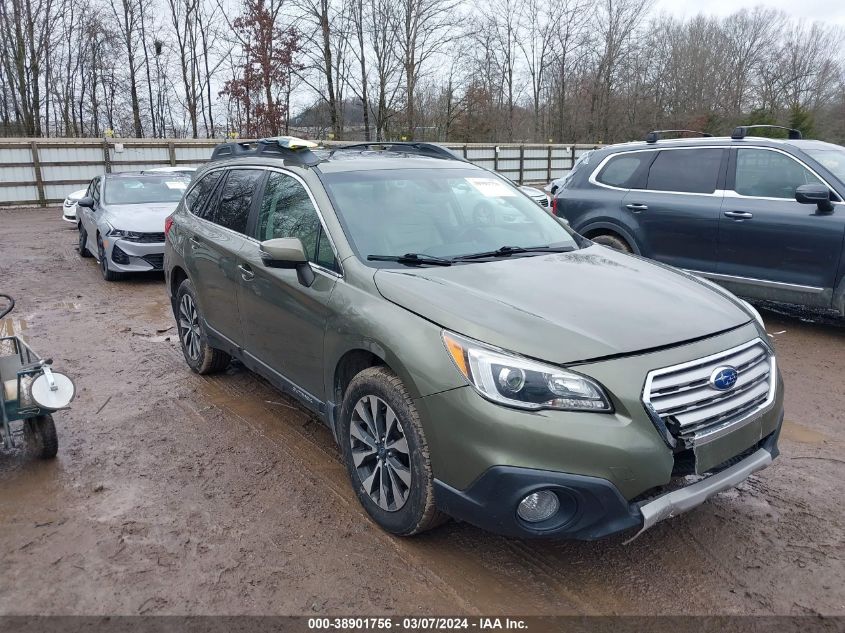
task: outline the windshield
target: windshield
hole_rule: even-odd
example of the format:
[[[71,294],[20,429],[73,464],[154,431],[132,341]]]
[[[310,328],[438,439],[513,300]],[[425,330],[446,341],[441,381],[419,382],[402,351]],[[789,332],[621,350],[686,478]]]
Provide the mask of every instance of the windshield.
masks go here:
[[[163,174],[159,175],[149,175],[133,177],[121,176],[106,179],[104,190],[104,200],[106,204],[134,204],[179,202],[186,188],[190,182],[190,179],[180,174]]]
[[[841,149],[821,150],[818,149],[804,150],[811,156],[837,177],[840,181],[845,182],[845,148]]]
[[[362,260],[371,255],[401,255],[413,253],[445,258],[496,250],[504,246],[518,248],[543,246],[577,248],[574,238],[559,222],[515,187],[495,175],[475,169],[400,169],[331,173],[321,175],[349,239]]]

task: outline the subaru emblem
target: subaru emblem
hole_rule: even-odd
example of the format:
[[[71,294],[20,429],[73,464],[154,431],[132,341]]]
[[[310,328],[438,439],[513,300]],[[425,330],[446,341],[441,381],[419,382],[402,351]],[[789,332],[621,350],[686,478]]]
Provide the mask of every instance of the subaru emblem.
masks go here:
[[[721,391],[726,391],[734,387],[738,378],[738,372],[734,367],[728,366],[717,367],[710,375],[709,384],[715,389]]]

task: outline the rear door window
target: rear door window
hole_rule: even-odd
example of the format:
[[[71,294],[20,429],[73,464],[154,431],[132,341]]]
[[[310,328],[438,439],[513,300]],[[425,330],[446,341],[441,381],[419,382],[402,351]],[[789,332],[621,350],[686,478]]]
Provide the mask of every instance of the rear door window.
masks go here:
[[[716,190],[723,156],[723,150],[718,148],[701,148],[703,149],[665,150],[660,152],[651,166],[649,172],[646,189],[657,191],[710,194]]]
[[[600,183],[621,188],[643,188],[636,185],[636,180],[641,168],[653,158],[652,152],[637,152],[621,154],[612,157],[601,170],[596,179]]]
[[[734,190],[743,196],[773,198],[794,199],[796,187],[806,184],[822,184],[820,180],[801,164],[789,156],[772,150],[747,148],[737,150],[735,185]]]
[[[228,172],[213,218],[208,218],[221,226],[240,233],[246,233],[252,201],[255,193],[265,172],[259,169],[233,169]]]

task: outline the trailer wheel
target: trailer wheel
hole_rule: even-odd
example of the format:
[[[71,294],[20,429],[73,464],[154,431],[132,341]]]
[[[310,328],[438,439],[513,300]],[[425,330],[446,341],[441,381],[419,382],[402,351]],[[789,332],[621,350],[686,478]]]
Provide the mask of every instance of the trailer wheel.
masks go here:
[[[40,416],[27,419],[24,426],[24,431],[27,451],[34,456],[44,459],[52,459],[57,455],[58,447],[58,439],[54,421],[51,415],[45,414]]]

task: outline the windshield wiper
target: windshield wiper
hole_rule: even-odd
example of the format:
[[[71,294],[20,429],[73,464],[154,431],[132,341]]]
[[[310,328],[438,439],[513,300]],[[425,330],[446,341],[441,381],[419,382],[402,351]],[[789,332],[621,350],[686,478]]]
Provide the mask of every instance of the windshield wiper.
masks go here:
[[[367,255],[367,261],[388,261],[395,262],[407,265],[425,265],[452,266],[452,260],[424,254],[416,253],[407,253],[403,255]]]
[[[460,261],[489,258],[506,257],[516,254],[529,253],[553,253],[570,252],[574,249],[570,246],[562,246],[558,247],[546,246],[522,247],[516,246],[503,246],[498,249],[490,251],[461,255],[453,257],[453,261]]]

